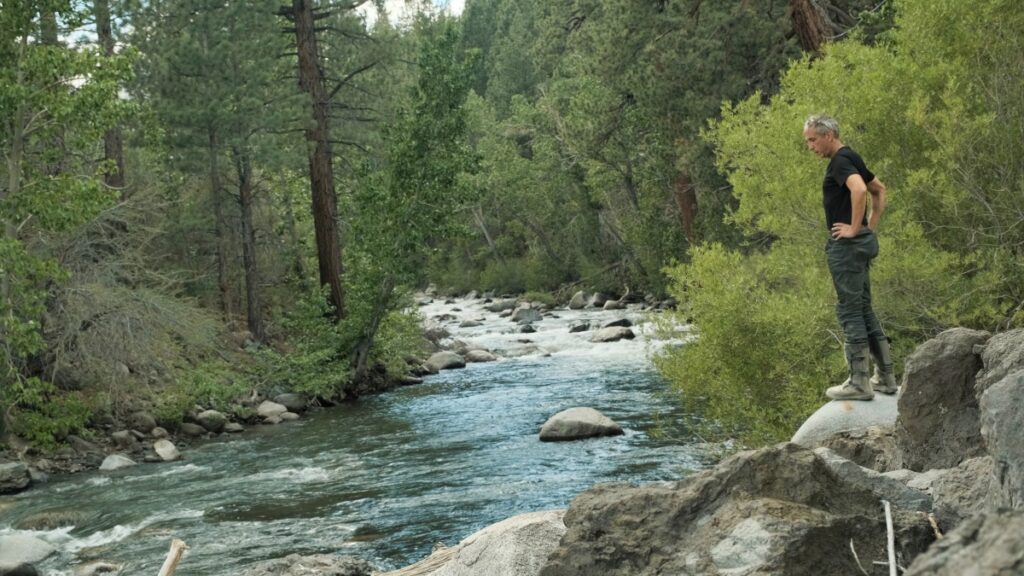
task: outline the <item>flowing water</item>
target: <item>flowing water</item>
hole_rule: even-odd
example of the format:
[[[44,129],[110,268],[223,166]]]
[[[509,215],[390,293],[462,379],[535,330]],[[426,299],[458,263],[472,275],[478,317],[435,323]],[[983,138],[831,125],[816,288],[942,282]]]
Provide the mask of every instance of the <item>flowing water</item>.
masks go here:
[[[296,552],[304,554],[334,552],[358,556],[386,568],[396,568],[427,556],[436,541],[451,545],[480,528],[519,513],[566,507],[576,494],[599,482],[640,482],[677,479],[705,465],[707,456],[690,438],[686,423],[691,422],[650,365],[650,352],[666,344],[651,337],[652,327],[638,311],[557,311],[537,324],[536,334],[517,334],[513,322],[483,310],[481,301],[459,301],[454,304],[434,303],[421,308],[426,318],[448,313],[455,319],[444,323],[456,338],[508,355],[527,354],[426,377],[426,382],[309,415],[294,423],[252,427],[227,441],[214,440],[184,450],[185,460],[167,464],[146,464],[110,473],[86,473],[59,479],[1,501],[0,534],[15,533],[17,521],[40,511],[68,511],[80,516],[76,526],[49,531],[28,532],[57,546],[60,552],[39,566],[46,575],[69,575],[74,564],[95,559],[125,564],[123,574],[156,575],[172,538],[182,538],[190,547],[175,575],[229,576],[239,574],[247,564]],[[540,443],[538,429],[550,415],[573,406],[594,406],[624,426],[624,436],[563,443]],[[601,344],[589,343],[590,332],[569,334],[568,325],[584,319],[599,324],[622,317],[634,320],[636,340]],[[460,320],[484,318],[482,326],[458,329]]]

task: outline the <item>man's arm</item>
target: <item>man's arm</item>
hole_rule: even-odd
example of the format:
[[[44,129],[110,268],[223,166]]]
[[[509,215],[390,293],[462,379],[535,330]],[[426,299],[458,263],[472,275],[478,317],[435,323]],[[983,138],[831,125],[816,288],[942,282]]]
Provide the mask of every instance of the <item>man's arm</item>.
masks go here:
[[[851,203],[852,211],[850,224],[840,223],[835,223],[832,228],[832,238],[853,238],[859,233],[866,208],[866,199],[868,192],[868,188],[863,179],[859,174],[851,174],[846,181],[846,185],[851,194]],[[876,177],[872,182],[878,181]]]
[[[869,227],[873,230],[877,230],[880,219],[886,207],[886,188],[884,184],[880,179],[876,177],[871,182],[867,183],[867,189],[871,196],[872,200],[872,210],[869,219]]]

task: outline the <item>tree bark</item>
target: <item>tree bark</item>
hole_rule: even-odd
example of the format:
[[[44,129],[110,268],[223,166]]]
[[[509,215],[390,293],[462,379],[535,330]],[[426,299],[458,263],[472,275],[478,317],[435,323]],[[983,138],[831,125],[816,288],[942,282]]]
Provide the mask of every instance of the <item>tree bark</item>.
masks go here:
[[[692,184],[688,176],[684,173],[679,173],[673,180],[672,185],[673,195],[678,211],[680,223],[687,239],[691,245],[696,244],[696,221],[698,205],[695,188]]]
[[[104,135],[104,156],[110,165],[104,173],[104,183],[109,187],[120,190],[122,200],[127,198],[127,190],[125,186],[125,171],[122,138],[120,127],[115,126],[107,130]],[[114,54],[115,43],[112,32],[109,0],[94,0],[94,8],[98,40],[104,51],[105,55],[109,57]]]
[[[218,289],[222,313],[225,320],[230,321],[232,314],[229,276],[228,278],[227,227],[222,207],[223,195],[219,164],[220,147],[216,131],[210,129],[209,134],[209,164],[211,195],[215,221],[216,256],[217,260],[218,282]]]
[[[821,47],[829,38],[829,27],[822,12],[813,0],[790,0],[789,8],[794,28],[802,48],[806,51],[818,54]]]
[[[256,257],[256,248],[252,214],[253,194],[252,169],[250,159],[247,152],[235,147],[233,153],[239,184],[239,203],[241,211],[241,216],[243,259],[246,287],[246,301],[248,329],[257,343],[266,343],[266,338],[260,308],[258,289],[258,282],[259,278]]]
[[[313,214],[319,269],[320,285],[329,285],[331,302],[335,319],[339,321],[345,317],[344,293],[341,279],[343,274],[342,251],[337,229],[337,202],[333,178],[332,154],[329,125],[329,104],[325,94],[322,72],[320,68],[313,10],[313,0],[292,0],[291,16],[294,20],[297,46],[300,88],[310,95],[313,126],[306,131],[307,140],[311,143],[309,159]]]

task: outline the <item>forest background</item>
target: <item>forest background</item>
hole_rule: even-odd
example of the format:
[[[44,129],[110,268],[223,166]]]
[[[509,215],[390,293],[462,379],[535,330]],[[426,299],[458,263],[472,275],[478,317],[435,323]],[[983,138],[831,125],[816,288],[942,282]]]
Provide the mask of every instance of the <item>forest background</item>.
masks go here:
[[[159,0],[2,0],[0,8],[0,395],[4,433],[50,449],[70,435],[146,407],[171,427],[196,403],[215,408],[254,391],[301,391],[327,399],[358,395],[408,371],[407,356],[423,353],[411,292],[432,283],[453,295],[475,289],[555,302],[577,289],[674,297],[679,303],[665,327],[693,321],[698,338],[655,359],[683,402],[723,434],[752,445],[788,437],[844,372],[823,248],[826,235],[820,201],[821,160],[806,151],[800,135],[805,116],[825,111],[840,118],[845,138],[888,185],[890,204],[880,231],[881,256],[872,271],[877,308],[901,359],[913,346],[952,324],[995,330],[1024,325],[1024,8],[1017,0],[469,0],[455,17],[426,4],[402,21],[392,21],[382,1],[369,21],[364,2]]]

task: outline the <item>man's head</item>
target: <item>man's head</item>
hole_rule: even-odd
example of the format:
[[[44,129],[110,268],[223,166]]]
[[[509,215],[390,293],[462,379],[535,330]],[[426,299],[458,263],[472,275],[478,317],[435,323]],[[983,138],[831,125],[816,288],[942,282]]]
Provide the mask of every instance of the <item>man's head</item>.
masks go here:
[[[803,134],[807,147],[821,157],[832,157],[842,146],[839,133],[839,125],[836,119],[826,115],[812,115],[805,121]]]

